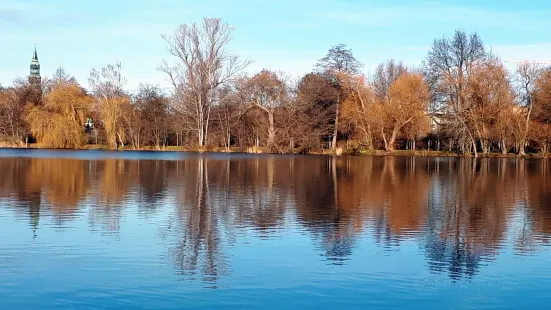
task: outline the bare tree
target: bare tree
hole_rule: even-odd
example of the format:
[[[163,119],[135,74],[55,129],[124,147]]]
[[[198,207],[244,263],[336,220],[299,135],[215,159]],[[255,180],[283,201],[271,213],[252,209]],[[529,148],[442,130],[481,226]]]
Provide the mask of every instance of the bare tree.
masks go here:
[[[382,63],[377,66],[375,73],[372,79],[372,86],[374,90],[376,96],[380,99],[386,97],[389,89],[392,83],[402,74],[408,71],[406,67],[401,62],[397,62],[393,59],[389,59],[386,63]]]
[[[15,88],[8,88],[6,89],[0,89],[0,135],[9,136],[16,141],[21,142],[27,131],[23,120],[25,104],[20,101],[22,90]]]
[[[51,78],[44,78],[42,82],[42,86],[46,94],[50,92],[54,88],[59,85],[74,85],[80,87],[80,86],[75,77],[70,75],[63,67],[59,67],[54,73]]]
[[[168,98],[165,97],[157,86],[146,84],[140,84],[137,94],[134,97],[134,108],[138,114],[138,121],[140,124],[142,133],[139,137],[143,137],[147,143],[154,145],[158,149],[166,145],[166,138],[169,126],[168,103]]]
[[[457,126],[456,131],[461,141],[468,141],[476,157],[478,156],[476,145],[475,138],[467,123],[466,108],[466,90],[473,66],[485,62],[488,57],[481,39],[476,33],[468,35],[462,30],[457,30],[452,38],[444,38],[435,40],[426,60],[424,71],[427,83],[430,88],[433,104],[432,109],[440,111],[453,117]]]
[[[174,88],[172,103],[175,110],[179,112],[186,121],[189,129],[197,133],[198,144],[201,148],[206,145],[212,107],[219,102],[219,90],[221,86],[228,82],[239,72],[249,65],[250,61],[243,61],[236,56],[228,53],[225,49],[232,39],[231,35],[233,28],[224,23],[220,19],[212,18],[204,18],[200,25],[193,23],[189,25],[183,24],[171,35],[161,35],[167,44],[167,51],[176,58],[175,64],[170,64],[166,61],[159,65],[158,69],[167,75]]]
[[[525,149],[527,144],[530,122],[533,110],[535,98],[533,93],[535,88],[537,79],[541,72],[541,69],[538,64],[534,63],[525,62],[518,65],[516,72],[518,80],[519,100],[520,105],[524,108],[525,119],[522,136],[518,151],[519,155],[526,155]]]
[[[90,86],[97,100],[97,105],[96,109],[98,110],[105,129],[108,141],[116,148],[118,144],[117,141],[124,147],[124,105],[130,104],[123,88],[126,83],[126,79],[122,76],[121,69],[121,63],[109,64],[100,70],[93,69],[90,74],[89,81]]]

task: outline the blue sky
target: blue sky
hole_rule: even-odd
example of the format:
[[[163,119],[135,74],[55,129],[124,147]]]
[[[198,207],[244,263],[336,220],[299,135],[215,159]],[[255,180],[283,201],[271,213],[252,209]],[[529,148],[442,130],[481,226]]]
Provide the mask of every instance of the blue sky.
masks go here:
[[[166,86],[165,77],[155,69],[158,62],[168,57],[160,34],[172,32],[179,24],[198,21],[203,17],[218,17],[235,27],[234,38],[229,50],[255,62],[247,70],[252,72],[265,68],[286,71],[295,77],[310,70],[317,59],[321,58],[330,46],[340,43],[346,43],[364,65],[364,73],[370,73],[377,64],[389,58],[395,58],[411,65],[418,65],[426,55],[434,38],[452,35],[457,28],[478,32],[489,47],[504,59],[551,59],[551,1],[542,0],[506,1],[487,0],[483,1],[465,0],[460,1],[348,0],[264,0],[260,1],[246,0],[223,1],[219,0],[192,1],[188,0],[105,0],[87,1],[55,0],[0,0],[0,83],[7,86],[15,77],[27,75],[33,49],[33,42],[36,37],[43,76],[49,76],[61,65],[85,86],[90,69],[121,61],[128,83],[128,89],[135,89],[140,82],[144,82]]]

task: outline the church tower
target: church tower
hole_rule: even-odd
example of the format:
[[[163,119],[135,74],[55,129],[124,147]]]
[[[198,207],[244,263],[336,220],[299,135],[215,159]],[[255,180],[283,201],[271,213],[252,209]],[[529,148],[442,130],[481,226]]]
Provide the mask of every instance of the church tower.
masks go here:
[[[31,85],[39,87],[41,84],[40,67],[40,63],[39,63],[37,54],[36,45],[35,44],[35,48],[34,53],[30,67],[30,71],[29,82]]]

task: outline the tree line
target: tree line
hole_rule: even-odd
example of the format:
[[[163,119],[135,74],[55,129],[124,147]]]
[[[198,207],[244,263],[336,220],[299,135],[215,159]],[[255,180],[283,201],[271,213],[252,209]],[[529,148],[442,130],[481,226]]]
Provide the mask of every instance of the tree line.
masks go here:
[[[487,50],[479,36],[458,29],[453,36],[435,39],[425,60],[415,68],[391,59],[379,65],[372,75],[361,74],[363,66],[345,44],[335,45],[315,63],[311,72],[294,81],[286,73],[265,69],[251,76],[243,72],[252,62],[226,51],[234,29],[220,19],[206,18],[202,22],[182,25],[172,33],[163,35],[169,57],[157,66],[170,82],[171,90],[166,92],[154,85],[142,84],[134,94],[127,91],[121,63],[110,64],[90,72],[87,90],[61,67],[51,78],[45,78],[39,91],[24,79],[16,79],[10,87],[0,87],[0,133],[2,139],[17,144],[36,142],[44,147],[63,148],[81,148],[88,144],[106,145],[111,148],[163,148],[174,146],[204,150],[237,148],[273,153],[349,152],[411,150],[447,151],[477,156],[495,152],[525,155],[529,152],[547,154],[551,143],[551,68],[529,62],[520,63],[514,71],[509,72],[498,56]]]

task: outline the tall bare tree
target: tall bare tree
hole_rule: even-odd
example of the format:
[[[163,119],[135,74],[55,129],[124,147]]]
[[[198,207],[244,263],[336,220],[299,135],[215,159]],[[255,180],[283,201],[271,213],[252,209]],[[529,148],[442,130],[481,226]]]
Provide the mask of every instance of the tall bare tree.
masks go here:
[[[201,24],[183,24],[171,35],[166,34],[162,35],[167,45],[167,50],[175,59],[175,63],[170,64],[166,61],[160,64],[158,69],[167,75],[174,88],[172,103],[173,107],[186,119],[186,123],[189,129],[197,133],[197,141],[200,148],[206,145],[212,107],[219,102],[219,91],[221,86],[228,82],[239,72],[249,65],[250,61],[245,61],[236,56],[226,52],[227,45],[231,42],[233,28],[219,19],[213,18],[204,18]]]
[[[351,50],[347,48],[345,44],[338,44],[329,49],[325,57],[319,59],[315,66],[318,72],[325,74],[333,83],[338,88],[343,78],[348,78],[351,76],[359,74],[363,64],[356,59]],[[331,146],[333,150],[336,150],[338,133],[341,95],[336,103],[333,134]]]
[[[468,141],[476,157],[478,156],[474,134],[467,124],[466,101],[466,89],[473,67],[487,60],[488,54],[485,50],[483,43],[479,36],[475,33],[468,35],[465,31],[457,30],[452,38],[443,38],[435,40],[426,60],[424,69],[427,82],[430,88],[433,104],[432,108],[441,112],[450,115],[454,120],[455,130],[462,141]]]
[[[330,72],[334,72],[352,74],[359,74],[363,65],[362,63],[357,60],[352,52],[352,50],[347,48],[346,44],[337,44],[329,49],[325,57],[319,59],[315,66],[318,72],[323,73]]]
[[[535,100],[534,91],[536,86],[536,82],[541,72],[540,66],[535,63],[525,62],[518,65],[516,72],[518,81],[519,99],[519,103],[524,110],[525,120],[523,128],[522,137],[519,142],[520,143],[518,151],[519,155],[526,155],[525,149],[527,144],[530,122],[532,115]]]

